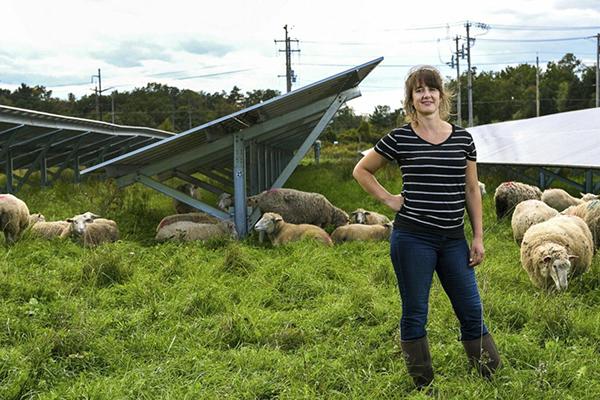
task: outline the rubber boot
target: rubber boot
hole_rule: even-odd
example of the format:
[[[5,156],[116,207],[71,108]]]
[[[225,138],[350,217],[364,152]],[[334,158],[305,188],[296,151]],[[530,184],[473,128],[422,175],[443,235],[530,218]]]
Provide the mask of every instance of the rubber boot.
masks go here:
[[[462,342],[470,364],[485,378],[490,378],[497,368],[501,367],[501,360],[492,336],[488,333],[480,338]]]
[[[422,388],[430,384],[433,379],[432,363],[428,345],[427,336],[415,340],[401,341],[401,346],[409,375],[412,377],[414,383],[417,388]]]

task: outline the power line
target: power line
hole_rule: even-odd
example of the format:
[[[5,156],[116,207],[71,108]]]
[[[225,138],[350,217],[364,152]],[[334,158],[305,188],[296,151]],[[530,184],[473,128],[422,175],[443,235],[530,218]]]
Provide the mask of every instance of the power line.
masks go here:
[[[571,41],[596,38],[594,36],[585,36],[583,37],[575,37],[561,38],[539,39],[513,39],[491,38],[479,38],[478,40],[484,41],[495,42],[550,42],[567,41]]]

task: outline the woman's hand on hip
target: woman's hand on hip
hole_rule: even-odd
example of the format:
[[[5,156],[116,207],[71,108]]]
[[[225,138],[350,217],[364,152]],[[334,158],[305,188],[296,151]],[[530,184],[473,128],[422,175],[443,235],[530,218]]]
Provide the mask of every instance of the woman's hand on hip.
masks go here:
[[[404,203],[404,197],[400,194],[396,195],[392,195],[387,198],[384,202],[384,204],[393,210],[397,212],[401,209]]]

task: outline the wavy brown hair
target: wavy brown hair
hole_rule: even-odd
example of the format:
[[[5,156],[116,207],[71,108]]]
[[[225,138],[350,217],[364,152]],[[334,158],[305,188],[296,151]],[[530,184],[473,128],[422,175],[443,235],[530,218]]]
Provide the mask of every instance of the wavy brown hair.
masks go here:
[[[418,115],[414,107],[412,95],[414,89],[420,86],[426,86],[437,89],[440,94],[439,116],[443,120],[447,120],[450,114],[451,107],[450,100],[452,93],[444,87],[444,83],[440,73],[435,67],[427,65],[422,65],[411,68],[405,82],[405,93],[404,106],[407,122],[414,122],[418,124]]]

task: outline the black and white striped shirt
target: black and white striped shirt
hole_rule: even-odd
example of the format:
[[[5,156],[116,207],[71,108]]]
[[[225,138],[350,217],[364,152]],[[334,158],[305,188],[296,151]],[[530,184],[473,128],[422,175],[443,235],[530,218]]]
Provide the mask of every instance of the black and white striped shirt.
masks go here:
[[[375,151],[390,161],[396,161],[401,168],[403,183],[402,194],[405,200],[403,207],[396,215],[395,226],[403,227],[413,231],[437,233],[452,237],[464,237],[465,183],[467,160],[476,161],[476,150],[472,137],[465,129],[452,125],[452,134],[441,144],[431,144],[417,135],[408,123],[404,127],[395,129],[379,140],[375,147]]]

